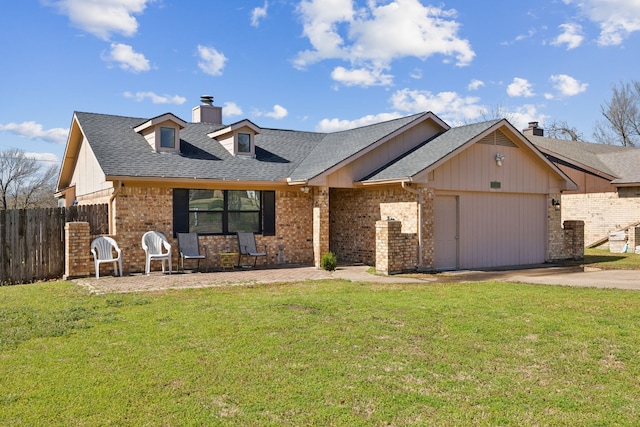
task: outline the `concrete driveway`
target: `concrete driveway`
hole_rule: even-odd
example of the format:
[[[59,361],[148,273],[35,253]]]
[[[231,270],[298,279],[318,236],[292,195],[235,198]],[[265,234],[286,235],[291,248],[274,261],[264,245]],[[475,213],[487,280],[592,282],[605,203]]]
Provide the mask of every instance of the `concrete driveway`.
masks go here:
[[[336,278],[357,282],[361,281],[379,283],[452,283],[482,281],[498,281],[550,285],[609,288],[640,290],[640,271],[632,270],[600,270],[578,267],[542,266],[494,271],[460,271],[429,274],[416,274],[385,276],[372,275],[368,271],[370,267],[361,265],[351,266],[339,266],[335,272],[331,273],[308,266],[290,265],[273,267],[204,273],[163,274],[159,272],[152,272],[149,276],[137,273],[121,277],[106,276],[96,279],[92,277],[73,280],[76,284],[89,288],[90,292],[99,294],[106,293],[156,291],[172,289],[246,285],[261,283],[290,282]]]

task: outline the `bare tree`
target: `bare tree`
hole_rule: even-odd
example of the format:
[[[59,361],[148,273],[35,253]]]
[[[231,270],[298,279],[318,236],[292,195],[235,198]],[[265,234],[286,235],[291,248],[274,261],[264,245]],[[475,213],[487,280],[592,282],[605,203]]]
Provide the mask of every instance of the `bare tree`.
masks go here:
[[[584,141],[582,133],[581,133],[574,127],[569,126],[566,121],[561,121],[555,120],[547,126],[546,125],[545,132],[549,138],[560,139],[575,141]]]
[[[640,81],[632,81],[632,83],[627,83],[621,82],[620,85],[614,85],[612,89],[612,96],[610,100],[601,105],[601,110],[604,120],[597,122],[594,128],[594,138],[601,143],[612,144],[617,143],[623,146],[627,146],[634,147],[640,145]]]
[[[23,150],[13,148],[0,152],[0,209],[12,209],[36,207],[48,207],[55,206],[54,192],[58,168],[54,166],[44,169],[36,159],[27,155]]]

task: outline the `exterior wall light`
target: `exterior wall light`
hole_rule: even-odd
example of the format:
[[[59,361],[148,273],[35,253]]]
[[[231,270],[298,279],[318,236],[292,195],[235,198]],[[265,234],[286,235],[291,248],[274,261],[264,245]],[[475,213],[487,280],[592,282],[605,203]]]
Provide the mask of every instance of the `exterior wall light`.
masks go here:
[[[505,158],[505,155],[498,153],[497,153],[495,157],[495,159],[497,166],[502,166],[502,162]]]
[[[551,204],[557,212],[558,211],[559,211],[561,207],[560,202],[559,200],[553,199],[552,198]]]
[[[305,194],[309,192],[310,188],[307,186],[302,186],[304,187],[300,187],[300,189],[304,194],[305,192]]]

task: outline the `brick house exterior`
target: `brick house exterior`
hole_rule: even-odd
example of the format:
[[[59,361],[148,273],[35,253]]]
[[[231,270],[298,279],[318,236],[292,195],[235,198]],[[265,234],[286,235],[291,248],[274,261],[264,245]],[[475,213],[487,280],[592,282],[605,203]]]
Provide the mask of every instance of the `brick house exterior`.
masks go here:
[[[221,123],[222,111],[204,96],[202,105],[194,108],[191,124],[169,113],[150,119],[75,112],[58,183],[58,196],[63,204],[109,203],[110,233],[122,247],[125,273],[144,270],[144,256],[140,238],[148,230],[158,230],[169,238],[177,265],[177,232],[196,232],[211,258],[214,253],[237,249],[235,231],[241,227],[253,227],[259,245],[268,245],[268,263],[298,263],[320,265],[321,256],[331,249],[340,261],[373,265],[384,274],[402,271],[486,267],[534,263],[581,256],[575,250],[575,227],[565,227],[551,201],[576,185],[504,119],[451,128],[430,111],[342,132],[325,133],[263,129],[246,119],[227,126]],[[445,233],[447,218],[453,217],[454,235]]]
[[[588,247],[608,247],[608,237],[610,232],[625,231],[631,250],[640,245],[640,238],[636,238],[640,231],[637,227],[640,223],[640,149],[602,144],[554,139],[544,137],[544,130],[538,126],[538,122],[531,122],[528,129],[523,130],[523,134],[555,164],[578,185],[577,189],[564,191],[561,196],[562,219],[580,220],[584,222],[584,244]]]

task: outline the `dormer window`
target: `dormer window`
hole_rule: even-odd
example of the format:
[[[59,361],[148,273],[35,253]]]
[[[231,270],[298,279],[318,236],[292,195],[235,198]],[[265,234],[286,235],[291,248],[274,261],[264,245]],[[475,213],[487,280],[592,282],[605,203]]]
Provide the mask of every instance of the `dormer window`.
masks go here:
[[[160,127],[160,148],[175,148],[175,128],[165,127]]]
[[[237,146],[238,154],[250,154],[252,153],[251,146],[251,134],[247,133],[238,133],[238,137]]]
[[[142,135],[155,152],[180,152],[180,138],[179,136],[180,130],[185,128],[187,123],[169,112],[151,119],[134,127],[134,131]]]
[[[261,129],[250,121],[246,119],[207,134],[210,138],[214,138],[232,155],[241,158],[256,158],[256,153],[255,140]]]

